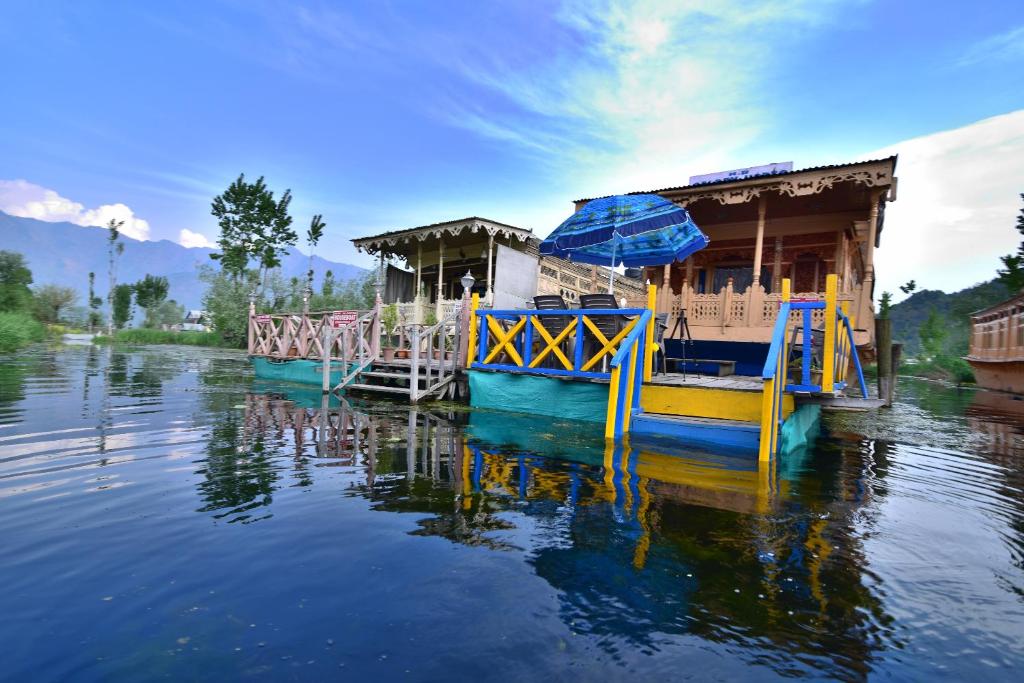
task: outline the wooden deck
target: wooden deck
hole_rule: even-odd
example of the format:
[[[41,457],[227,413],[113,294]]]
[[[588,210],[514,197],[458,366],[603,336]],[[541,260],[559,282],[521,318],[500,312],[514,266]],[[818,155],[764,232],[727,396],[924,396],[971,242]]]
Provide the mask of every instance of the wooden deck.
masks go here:
[[[654,375],[650,384],[661,386],[700,387],[704,388],[743,391],[752,391],[761,392],[763,388],[763,381],[760,377],[738,376],[734,375],[726,376],[714,376],[692,373],[668,373]]]

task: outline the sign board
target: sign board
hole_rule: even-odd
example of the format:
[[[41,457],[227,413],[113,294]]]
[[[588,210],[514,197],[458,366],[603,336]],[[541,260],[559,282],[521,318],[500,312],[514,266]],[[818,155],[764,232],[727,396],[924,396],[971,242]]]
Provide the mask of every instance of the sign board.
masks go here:
[[[537,292],[538,261],[536,257],[498,243],[496,247],[496,254],[493,287],[494,298],[493,305],[495,309],[523,309]]]
[[[344,327],[353,323],[357,320],[358,315],[358,311],[354,310],[342,310],[340,311],[333,311],[331,315],[331,326],[336,329]]]
[[[691,176],[689,180],[689,185],[730,180],[742,180],[754,177],[793,171],[793,161],[788,162],[779,162],[732,170],[699,175]]]
[[[261,314],[255,316],[255,323],[262,325],[269,324],[271,321],[271,316],[268,314]]]

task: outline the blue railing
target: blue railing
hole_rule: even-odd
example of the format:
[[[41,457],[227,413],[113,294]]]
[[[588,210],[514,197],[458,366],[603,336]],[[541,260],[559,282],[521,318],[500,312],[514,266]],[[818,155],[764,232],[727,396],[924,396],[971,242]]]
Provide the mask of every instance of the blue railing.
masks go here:
[[[761,419],[760,457],[765,460],[777,451],[779,444],[779,428],[785,417],[784,393],[801,392],[830,395],[848,386],[847,377],[851,360],[856,372],[862,397],[867,398],[868,394],[861,364],[855,347],[852,323],[838,303],[836,274],[826,275],[826,293],[824,301],[790,300],[788,278],[782,281],[782,302],[773,332],[770,348],[762,373],[764,382]],[[789,344],[791,313],[800,311],[800,377],[797,383],[789,383]],[[820,334],[821,344],[820,366],[815,368],[814,337],[816,333]],[[813,312],[823,310],[823,329],[816,331],[812,323]]]
[[[471,322],[471,342],[473,346],[468,365],[472,369],[610,381],[605,433],[607,438],[618,439],[628,430],[632,416],[640,411],[641,386],[652,362],[653,349],[649,343],[653,328],[653,308],[624,308],[616,309],[506,310],[473,310]],[[629,318],[614,334],[606,335],[595,322],[603,317]],[[548,330],[556,320],[563,327],[554,332]],[[655,290],[649,290],[649,305],[653,306]]]
[[[646,327],[648,318],[643,315],[651,311],[641,308],[619,309],[505,310],[476,310],[476,347],[471,368],[543,375],[564,376],[597,379],[610,379],[611,371],[602,368],[603,362],[622,348],[622,342],[639,327]],[[610,340],[593,321],[606,316],[633,316]],[[567,318],[565,327],[556,334],[549,333],[544,319]],[[588,337],[594,342],[588,355],[585,342]],[[542,366],[546,360],[551,367]]]

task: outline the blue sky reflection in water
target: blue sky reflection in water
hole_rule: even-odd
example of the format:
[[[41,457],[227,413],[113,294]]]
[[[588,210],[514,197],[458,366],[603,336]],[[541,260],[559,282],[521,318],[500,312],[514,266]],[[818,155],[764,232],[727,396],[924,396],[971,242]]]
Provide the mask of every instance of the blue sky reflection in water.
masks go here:
[[[568,424],[529,422],[432,406],[411,414],[404,406],[332,403],[324,430],[319,393],[254,383],[241,355],[192,349],[121,351],[86,347],[33,351],[0,361],[0,574],[2,610],[0,680],[292,679],[624,679],[636,677],[769,678],[784,676],[1007,679],[1024,661],[1024,503],[1021,496],[1024,406],[1005,397],[906,382],[899,409],[880,418],[830,417],[816,449],[763,474],[748,459],[641,447],[612,454]]]

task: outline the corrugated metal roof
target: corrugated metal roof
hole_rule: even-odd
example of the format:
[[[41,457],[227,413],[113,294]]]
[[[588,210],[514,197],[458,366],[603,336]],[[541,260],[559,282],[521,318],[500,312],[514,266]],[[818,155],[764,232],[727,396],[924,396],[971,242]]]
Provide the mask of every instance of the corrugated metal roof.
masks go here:
[[[634,191],[625,194],[658,194],[677,191],[738,183],[744,183],[771,178],[776,178],[808,172],[815,172],[827,170],[848,168],[888,161],[892,163],[894,171],[898,155],[894,155],[889,157],[841,164],[834,164],[803,168],[790,171],[773,173],[751,176],[741,179],[723,179],[719,180],[654,190]],[[594,197],[583,199],[576,199],[575,203],[589,201],[603,197]]]

